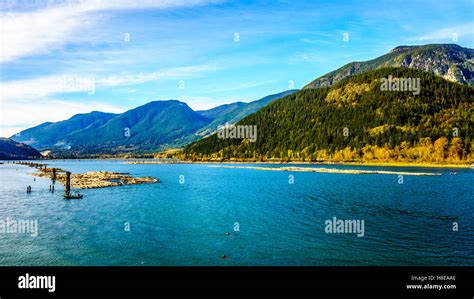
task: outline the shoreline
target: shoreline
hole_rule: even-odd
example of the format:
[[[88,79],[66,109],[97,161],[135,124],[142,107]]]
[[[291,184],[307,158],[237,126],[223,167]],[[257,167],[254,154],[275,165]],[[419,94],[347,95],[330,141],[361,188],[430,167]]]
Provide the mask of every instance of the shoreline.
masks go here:
[[[332,162],[328,161],[324,162],[312,162],[292,161],[288,162],[274,161],[192,161],[180,160],[175,162],[161,161],[128,161],[124,160],[124,164],[144,164],[142,165],[151,164],[224,164],[254,164],[277,165],[324,165],[347,166],[358,166],[381,167],[413,167],[436,168],[474,168],[474,165],[470,164],[453,164],[449,163],[445,164],[440,164],[428,162],[357,162]]]
[[[279,165],[324,165],[347,166],[357,166],[380,167],[412,167],[435,168],[458,168],[467,169],[471,168],[474,169],[474,163],[455,164],[451,163],[419,162],[340,162],[323,161],[319,162],[295,161],[284,162],[282,161],[214,161],[210,160],[204,161],[178,160],[179,159],[172,160],[160,159],[137,159],[115,158],[94,158],[72,159],[66,159],[63,158],[59,159],[24,160],[2,160],[0,162],[8,164],[9,163],[14,163],[18,161],[42,161],[40,162],[52,161],[120,161],[124,164],[151,165],[156,164],[231,164],[256,164]]]

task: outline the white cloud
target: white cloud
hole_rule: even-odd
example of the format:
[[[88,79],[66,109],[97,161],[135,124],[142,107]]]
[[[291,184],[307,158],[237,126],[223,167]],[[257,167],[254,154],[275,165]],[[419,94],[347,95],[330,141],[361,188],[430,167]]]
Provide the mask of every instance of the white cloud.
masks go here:
[[[62,6],[38,10],[31,12],[11,12],[2,14],[0,18],[0,34],[2,37],[2,45],[0,49],[0,62],[10,61],[21,57],[36,54],[44,54],[61,46],[65,43],[69,41],[69,37],[73,34],[74,30],[81,28],[87,27],[83,8],[79,5],[75,6],[71,5],[62,5]]]
[[[44,97],[54,94],[76,92],[82,92],[85,94],[94,94],[96,89],[103,87],[130,86],[152,81],[175,79],[182,79],[199,76],[206,72],[217,70],[217,67],[206,65],[196,65],[194,66],[189,66],[165,69],[159,71],[147,73],[112,75],[100,78],[88,77],[71,74],[52,75],[26,80],[19,80],[0,83],[0,102],[15,101],[27,101]]]
[[[115,75],[103,78],[98,80],[97,83],[101,86],[112,86],[129,85],[133,85],[153,81],[168,79],[183,79],[189,77],[199,76],[201,73],[211,71],[217,70],[217,68],[209,65],[200,65],[196,66],[179,67],[168,69],[156,72],[148,73],[131,74],[119,75]]]
[[[164,9],[202,5],[217,1],[195,0],[137,0],[133,1],[117,0],[108,1],[96,0],[83,0],[81,1],[67,1],[63,4],[54,6],[48,6],[36,10],[25,12],[11,11],[5,12],[0,15],[0,34],[1,38],[0,55],[0,63],[14,60],[24,56],[48,53],[50,51],[60,48],[64,45],[74,40],[74,34],[77,32],[87,32],[87,29],[95,22],[90,13],[107,10],[136,9],[152,8],[157,9]]]
[[[67,92],[71,92],[86,91],[86,89],[81,89],[78,84],[70,85],[68,83],[69,79],[74,80],[79,83],[82,82],[89,82],[86,80],[92,80],[92,84],[94,79],[70,75],[53,75],[27,80],[20,80],[2,83],[0,83],[0,102],[19,101],[24,102],[45,97],[51,94]],[[88,86],[84,84],[83,86]]]
[[[454,41],[452,42],[457,42],[453,39],[456,35],[458,39],[463,36],[472,35],[474,34],[474,21],[469,23],[459,25],[440,29],[421,35],[415,37],[409,40],[416,41],[429,41],[444,40],[449,39]]]

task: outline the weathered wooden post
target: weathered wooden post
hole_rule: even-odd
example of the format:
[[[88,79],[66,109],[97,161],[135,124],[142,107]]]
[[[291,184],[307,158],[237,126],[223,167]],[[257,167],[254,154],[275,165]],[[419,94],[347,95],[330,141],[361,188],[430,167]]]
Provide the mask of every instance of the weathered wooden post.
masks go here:
[[[53,172],[52,179],[54,182],[56,179],[56,168],[53,168],[52,171]]]
[[[66,172],[66,177],[65,194],[69,196],[70,194],[70,186],[71,172],[66,171],[68,172]]]

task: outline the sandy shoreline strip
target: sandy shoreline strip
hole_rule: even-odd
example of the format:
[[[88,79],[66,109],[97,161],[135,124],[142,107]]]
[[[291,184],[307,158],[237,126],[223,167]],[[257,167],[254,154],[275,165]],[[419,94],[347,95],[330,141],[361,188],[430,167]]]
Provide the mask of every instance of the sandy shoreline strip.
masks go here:
[[[215,165],[211,165],[207,167],[216,168],[228,168],[251,169],[256,170],[279,171],[285,171],[308,172],[328,173],[345,174],[386,174],[395,175],[418,176],[441,176],[443,173],[434,173],[412,172],[386,171],[382,170],[367,170],[345,169],[323,168],[297,167],[264,167],[242,166],[237,166]]]
[[[331,161],[323,162],[310,162],[292,161],[288,162],[276,161],[214,161],[199,161],[177,160],[172,161],[158,160],[141,160],[139,161],[123,161],[122,164],[141,164],[145,165],[160,164],[226,164],[230,165],[235,164],[254,164],[277,165],[335,165],[358,166],[381,167],[406,167],[429,168],[474,168],[474,164],[442,164],[432,163],[410,162],[329,162]]]

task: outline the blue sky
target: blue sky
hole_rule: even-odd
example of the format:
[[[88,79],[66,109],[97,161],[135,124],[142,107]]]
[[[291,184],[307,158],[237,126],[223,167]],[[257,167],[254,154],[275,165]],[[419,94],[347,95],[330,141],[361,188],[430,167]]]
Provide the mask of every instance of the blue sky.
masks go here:
[[[1,111],[0,136],[9,136],[21,130],[44,122],[66,119],[75,114],[97,110],[109,112],[121,112],[154,100],[178,99],[185,102],[194,109],[206,109],[225,103],[240,101],[247,102],[294,87],[301,88],[312,80],[349,62],[373,59],[400,45],[415,45],[433,43],[455,43],[472,49],[474,45],[474,1],[261,1],[151,0],[13,1],[2,0],[1,5],[0,83]]]

